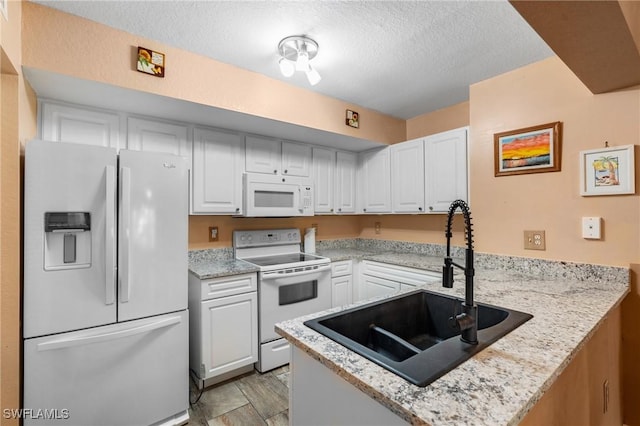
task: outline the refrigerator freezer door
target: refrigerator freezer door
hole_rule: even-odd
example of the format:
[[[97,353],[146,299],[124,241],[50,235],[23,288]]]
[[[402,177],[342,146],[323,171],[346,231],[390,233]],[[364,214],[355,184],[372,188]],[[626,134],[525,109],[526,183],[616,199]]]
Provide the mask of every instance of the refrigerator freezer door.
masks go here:
[[[188,406],[188,340],[188,311],[175,313],[75,332],[24,340],[24,407],[36,413],[38,409],[48,409],[49,416],[58,416],[57,420],[46,418],[24,419],[24,425],[38,424],[55,425],[148,425],[178,417],[185,414]]]
[[[133,151],[120,151],[119,232],[119,273],[118,322],[185,309],[187,305],[188,253],[188,167],[184,158],[168,154]]]
[[[115,150],[109,148],[33,140],[26,144],[25,159],[24,255],[24,337],[27,338],[112,323],[116,321],[115,287],[116,283],[115,256],[116,173],[117,159]]]

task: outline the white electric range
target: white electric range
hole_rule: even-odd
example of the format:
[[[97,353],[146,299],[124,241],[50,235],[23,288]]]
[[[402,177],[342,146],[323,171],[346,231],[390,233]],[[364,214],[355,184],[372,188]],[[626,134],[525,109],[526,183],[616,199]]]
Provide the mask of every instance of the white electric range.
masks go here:
[[[289,229],[233,231],[234,254],[236,258],[256,265],[259,269],[258,289],[259,309],[259,360],[256,367],[261,372],[265,372],[288,363],[290,357],[289,344],[275,332],[274,325],[279,322],[331,308],[331,272],[330,259],[315,255],[301,252],[301,234],[299,229]]]

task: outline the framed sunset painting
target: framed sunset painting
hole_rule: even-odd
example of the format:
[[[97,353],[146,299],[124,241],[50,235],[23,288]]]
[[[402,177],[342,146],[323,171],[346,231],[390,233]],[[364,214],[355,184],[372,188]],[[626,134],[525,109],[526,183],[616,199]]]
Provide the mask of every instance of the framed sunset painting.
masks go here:
[[[494,164],[495,176],[501,176],[534,173],[561,171],[561,122],[554,122],[541,125],[504,132],[494,134]]]

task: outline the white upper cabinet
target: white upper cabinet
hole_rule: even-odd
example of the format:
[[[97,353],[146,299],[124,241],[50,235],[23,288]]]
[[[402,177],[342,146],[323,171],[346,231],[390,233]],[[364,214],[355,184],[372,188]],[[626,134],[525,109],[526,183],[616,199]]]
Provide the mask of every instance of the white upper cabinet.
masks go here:
[[[288,175],[309,177],[311,173],[312,153],[312,149],[310,145],[287,142],[282,142],[282,175]]]
[[[41,139],[51,141],[76,143],[115,148],[115,149],[124,148],[121,143],[120,119],[117,113],[105,112],[84,107],[77,107],[43,100],[40,104],[41,118]]]
[[[391,163],[391,188],[393,213],[420,213],[425,211],[425,181],[424,142],[422,138],[416,140],[395,144],[390,146]]]
[[[334,190],[336,154],[335,150],[313,147],[313,164],[312,168],[313,172],[314,188],[314,211],[316,214],[321,213],[333,213],[334,209]]]
[[[340,214],[356,212],[356,192],[357,160],[358,158],[356,154],[350,152],[336,151],[336,167],[334,191],[334,212]]]
[[[134,117],[129,117],[127,121],[127,133],[128,149],[149,152],[159,152],[172,154],[181,156],[189,159],[188,164],[191,164],[191,144],[188,134],[188,125],[175,124],[163,121],[146,119]]]
[[[391,211],[390,160],[390,151],[388,147],[384,148],[360,153],[361,202],[360,203],[361,208],[364,213],[387,213]]]
[[[244,140],[241,135],[203,128],[195,128],[194,131],[191,208],[193,214],[242,214],[242,176],[244,169]]]
[[[311,175],[312,149],[310,145],[287,142],[282,142],[278,140],[253,136],[246,136],[246,171],[250,172],[288,175],[309,177]]]
[[[425,199],[428,212],[447,212],[451,203],[457,199],[468,201],[467,146],[468,127],[465,127],[425,137],[425,160],[426,194]]]
[[[274,174],[280,173],[281,169],[281,142],[277,140],[252,136],[246,136],[246,172],[252,172]]]

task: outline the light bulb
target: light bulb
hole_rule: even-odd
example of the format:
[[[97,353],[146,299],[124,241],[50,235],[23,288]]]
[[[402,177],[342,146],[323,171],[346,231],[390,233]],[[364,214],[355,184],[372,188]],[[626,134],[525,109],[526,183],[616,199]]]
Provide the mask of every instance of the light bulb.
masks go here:
[[[306,73],[307,78],[309,82],[312,86],[316,85],[321,79],[321,77],[319,73],[309,65],[307,70]]]
[[[303,50],[299,51],[298,54],[295,67],[297,71],[307,71],[309,67],[309,59],[307,51],[303,49]]]
[[[285,58],[281,58],[279,61],[279,65],[281,73],[286,77],[291,77],[295,72],[295,68],[294,63],[290,61]]]

